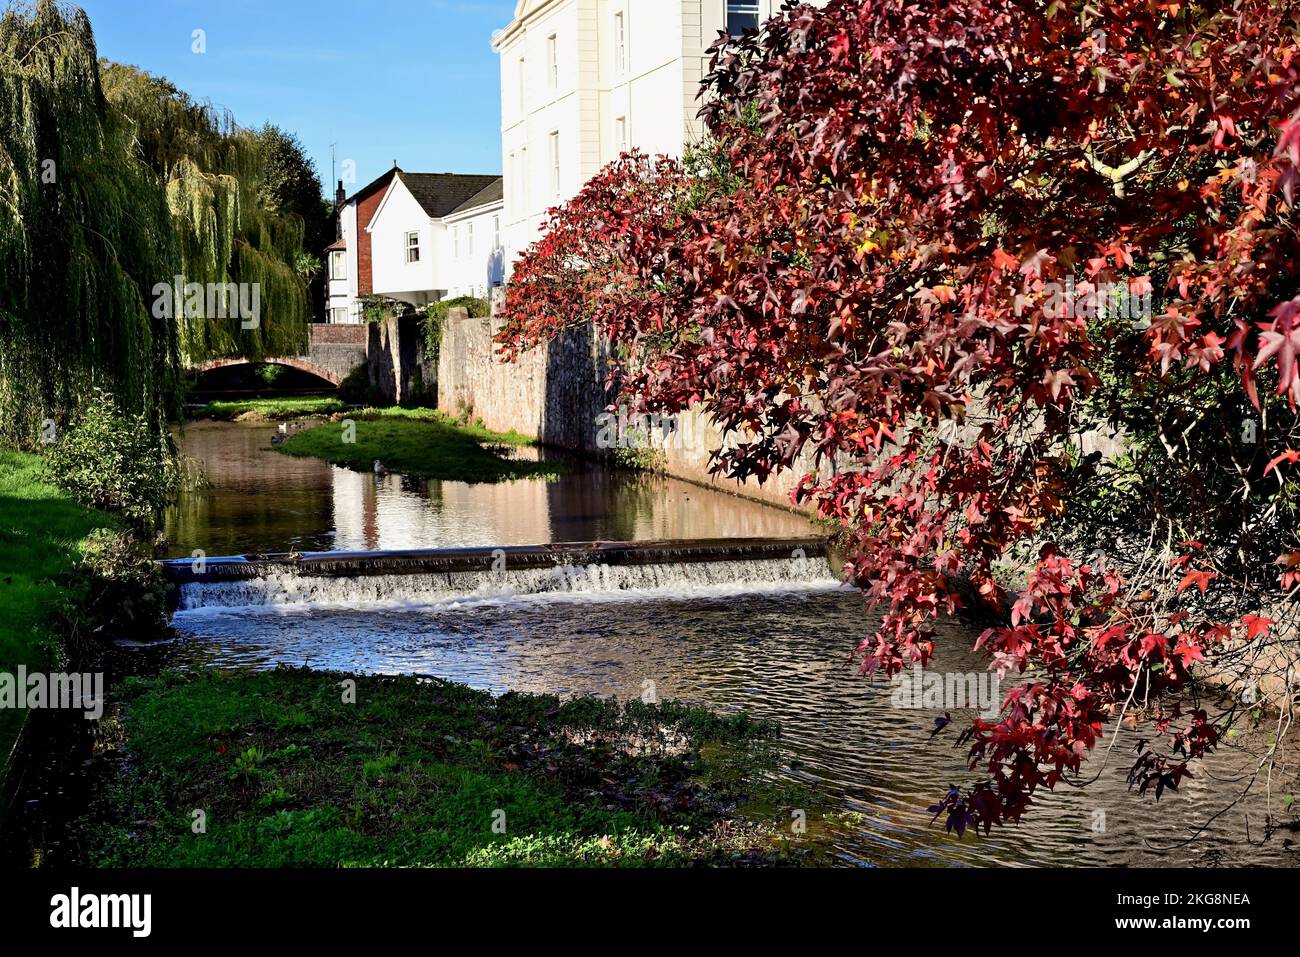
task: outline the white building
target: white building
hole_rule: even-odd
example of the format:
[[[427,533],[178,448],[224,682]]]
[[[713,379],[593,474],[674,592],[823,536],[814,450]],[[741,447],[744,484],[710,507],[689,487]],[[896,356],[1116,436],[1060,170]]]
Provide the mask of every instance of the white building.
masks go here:
[[[572,197],[593,174],[628,148],[677,157],[700,134],[698,93],[707,67],[707,49],[723,31],[734,33],[755,28],[781,6],[780,0],[518,0],[513,21],[493,36],[492,45],[500,57],[504,191],[504,244],[507,264],[536,239],[548,209]]]
[[[447,260],[449,271],[445,277],[447,299],[466,295],[487,299],[491,289],[504,284],[505,274],[503,239],[503,180],[499,176],[487,187],[443,217],[442,224],[449,242],[450,255]]]
[[[394,299],[420,306],[446,298],[470,294],[485,299],[491,288],[504,282],[502,246],[502,182],[500,176],[484,175],[408,173],[395,167],[350,197],[339,199],[340,237],[329,249],[329,322],[362,322],[360,298],[372,295]]]
[[[420,306],[456,295],[469,294],[485,297],[493,281],[488,266],[496,229],[492,221],[501,214],[501,177],[493,176],[406,173],[398,171],[367,227],[373,256],[373,293]]]

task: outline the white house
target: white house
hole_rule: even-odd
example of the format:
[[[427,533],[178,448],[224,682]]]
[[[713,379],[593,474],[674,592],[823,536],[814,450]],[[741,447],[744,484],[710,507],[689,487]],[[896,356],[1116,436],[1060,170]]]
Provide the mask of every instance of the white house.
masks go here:
[[[493,286],[504,282],[501,247],[502,184],[500,176],[486,175],[407,173],[396,166],[349,198],[339,198],[339,239],[329,247],[329,322],[361,322],[360,298],[369,295],[383,296],[421,306],[444,298],[466,295],[486,297]]]
[[[484,295],[489,286],[488,253],[493,234],[492,216],[500,214],[499,176],[409,173],[398,171],[365,230],[369,233],[373,259],[373,293],[421,306],[447,297],[456,289],[471,290]]]
[[[547,209],[572,197],[593,174],[628,148],[677,157],[700,133],[698,92],[707,67],[707,49],[722,32],[738,33],[755,27],[779,8],[782,0],[518,0],[513,21],[493,36],[492,45],[500,57],[504,191],[504,241],[507,264],[536,239]]]

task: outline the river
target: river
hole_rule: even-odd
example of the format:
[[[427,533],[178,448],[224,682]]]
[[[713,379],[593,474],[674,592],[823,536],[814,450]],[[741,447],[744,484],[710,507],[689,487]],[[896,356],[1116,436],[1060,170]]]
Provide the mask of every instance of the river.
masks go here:
[[[931,737],[938,708],[899,707],[891,683],[862,677],[849,655],[869,626],[860,595],[835,583],[823,561],[799,561],[797,573],[779,575],[740,563],[705,571],[665,567],[634,587],[591,575],[527,593],[399,583],[360,598],[345,582],[325,586],[307,599],[269,586],[251,596],[198,599],[177,614],[173,660],[184,667],[264,668],[284,663],[343,670],[437,675],[489,689],[639,697],[645,690],[726,711],[744,710],[782,722],[783,774],[809,787],[818,805],[808,813],[809,834],[829,862],[848,865],[1295,866],[1298,854],[1282,834],[1258,846],[1265,814],[1262,789],[1232,806],[1251,765],[1233,743],[1197,766],[1178,794],[1139,797],[1124,781],[1139,734],[1121,729],[1109,757],[1085,765],[1095,784],[1044,795],[1021,823],[984,837],[948,835],[925,811],[951,786],[974,779],[953,741],[972,711],[956,711],[954,725]],[[167,518],[170,554],[214,556],[256,552],[528,544],[562,541],[807,536],[811,524],[793,513],[678,481],[581,467],[561,480],[477,485],[362,474],[270,451],[273,426],[201,423],[188,426],[180,444],[203,465],[212,487],[187,494]],[[985,662],[970,649],[976,632],[955,622],[940,630],[935,669],[985,676]],[[1197,841],[1186,841],[1214,817]]]

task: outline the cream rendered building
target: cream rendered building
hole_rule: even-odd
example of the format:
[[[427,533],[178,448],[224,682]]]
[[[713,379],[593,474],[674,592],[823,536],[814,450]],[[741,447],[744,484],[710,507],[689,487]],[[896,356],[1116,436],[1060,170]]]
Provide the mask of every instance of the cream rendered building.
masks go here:
[[[721,32],[751,29],[781,7],[780,0],[519,0],[512,22],[493,36],[492,43],[500,58],[504,192],[503,239],[506,264],[536,239],[548,209],[574,196],[587,179],[629,147],[676,157],[700,134],[698,91],[707,66],[707,50]]]

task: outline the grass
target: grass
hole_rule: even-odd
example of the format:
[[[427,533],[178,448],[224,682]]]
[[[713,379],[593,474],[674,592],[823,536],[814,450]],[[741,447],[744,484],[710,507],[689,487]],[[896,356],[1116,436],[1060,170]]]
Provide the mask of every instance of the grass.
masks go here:
[[[105,866],[622,866],[765,863],[783,855],[771,827],[735,819],[734,808],[772,763],[773,724],[665,703],[657,706],[587,698],[562,703],[555,697],[511,693],[498,697],[440,680],[409,677],[353,677],[298,668],[253,674],[169,673],[154,679],[130,679],[122,690],[124,750],[92,813],[76,829],[84,863]],[[355,704],[342,701],[347,680],[355,681]],[[206,832],[194,834],[195,810],[204,813]]]
[[[83,541],[96,529],[113,526],[113,520],[107,514],[83,508],[45,478],[41,456],[0,449],[0,622],[0,671],[11,672],[20,664],[37,669],[57,661],[58,644],[50,626],[51,615],[68,591],[65,577],[81,558]],[[27,713],[19,709],[0,709],[0,780]]]
[[[389,471],[421,477],[470,482],[491,482],[523,478],[551,478],[568,470],[565,464],[554,461],[528,461],[509,458],[509,449],[534,445],[536,441],[515,431],[500,434],[484,428],[481,423],[463,423],[435,410],[395,408],[367,409],[348,414],[347,419],[298,432],[274,448],[291,456],[314,457],[355,469],[370,471],[376,459]],[[345,442],[345,421],[355,423],[355,442]]]
[[[341,411],[346,407],[340,399],[329,397],[302,397],[298,398],[275,398],[225,401],[221,400],[211,401],[195,413],[195,417],[231,420],[245,416],[262,420],[282,420],[311,415],[326,415]]]

